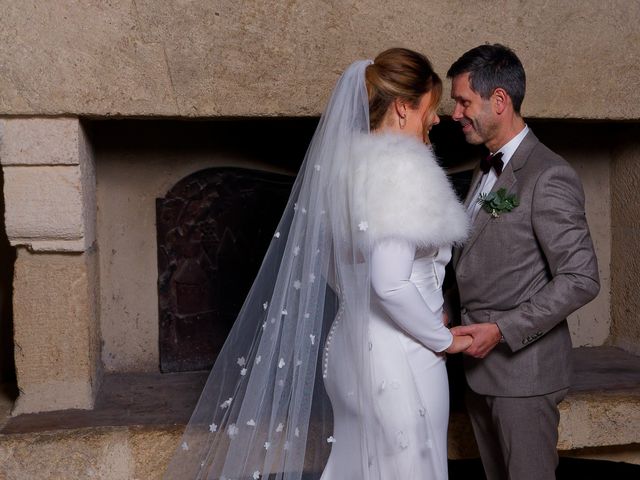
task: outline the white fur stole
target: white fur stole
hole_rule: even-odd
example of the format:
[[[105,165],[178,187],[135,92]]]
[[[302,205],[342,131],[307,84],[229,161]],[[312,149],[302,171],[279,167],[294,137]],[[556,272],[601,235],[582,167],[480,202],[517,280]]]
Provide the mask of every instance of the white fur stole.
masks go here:
[[[373,243],[387,238],[399,238],[407,241],[418,247],[438,247],[461,243],[466,239],[469,228],[468,215],[457,198],[445,173],[438,163],[431,148],[411,137],[397,134],[386,133],[363,135],[354,143],[353,157],[356,163],[351,221],[356,223],[355,228],[361,231],[365,230]]]

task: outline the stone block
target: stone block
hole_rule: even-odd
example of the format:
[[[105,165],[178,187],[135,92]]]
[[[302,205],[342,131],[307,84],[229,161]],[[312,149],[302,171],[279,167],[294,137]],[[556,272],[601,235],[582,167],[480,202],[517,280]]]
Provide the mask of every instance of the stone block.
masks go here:
[[[85,245],[84,232],[82,181],[81,168],[77,166],[12,166],[4,167],[6,216],[6,224],[7,234],[12,245],[30,245],[34,250],[56,248],[63,250],[83,250]]]
[[[7,234],[12,245],[26,245],[35,251],[83,251],[91,246],[95,240],[96,205],[95,200],[95,173],[91,148],[78,119],[5,119],[0,121],[0,155],[2,159],[4,173],[5,217]]]
[[[0,436],[0,478],[8,480],[35,479],[65,480],[70,479],[86,479],[105,480],[154,478],[152,477],[134,477],[134,467],[127,429],[121,428],[108,429],[104,428],[82,430],[8,436]]]
[[[3,67],[0,77],[0,111],[11,115],[20,112],[33,114],[62,115],[72,112],[89,114],[97,109],[110,115],[125,115],[131,110],[163,112],[161,114],[175,114],[175,102],[172,96],[170,75],[166,64],[163,43],[145,42],[137,24],[136,2],[123,1],[83,3],[81,9],[75,1],[64,0],[44,3],[29,0],[24,3],[5,2],[0,20],[0,63]],[[73,109],[69,109],[70,104],[76,105]]]
[[[8,480],[37,479],[44,478],[52,480],[82,479],[105,480],[145,480],[160,479],[176,446],[182,433],[183,426],[173,427],[109,427],[63,430],[13,435],[0,435],[0,478]]]
[[[78,165],[81,157],[80,150],[84,148],[85,139],[77,118],[5,118],[0,120],[0,161],[2,165]]]
[[[20,395],[14,407],[13,414],[27,413],[75,408],[85,409],[92,408],[95,394],[100,379],[98,327],[96,297],[97,276],[95,251],[91,251],[81,254],[34,254],[20,247],[15,265],[14,290],[14,333],[16,370]]]
[[[486,3],[480,10],[460,0],[394,0],[382,3],[374,0],[274,2],[270,1],[160,2],[149,0],[101,2],[88,2],[80,9],[73,0],[44,1],[5,2],[0,22],[0,111],[12,115],[180,116],[187,117],[235,116],[306,116],[320,114],[341,71],[355,59],[372,57],[389,46],[403,45],[427,53],[441,76],[466,49],[488,42],[499,42],[513,47],[522,59],[528,76],[528,93],[523,110],[528,117],[547,118],[640,119],[640,70],[637,60],[640,54],[640,41],[637,25],[640,14],[640,2],[618,2],[616,9],[599,0],[556,2],[551,10],[542,0],[529,1],[525,10],[520,0]],[[451,113],[452,104],[445,95],[444,113]]]
[[[184,429],[182,425],[159,428],[140,428],[130,429],[130,437],[129,442],[134,462],[134,473],[133,478],[140,479],[160,479],[179,443]],[[151,445],[155,446],[152,450],[148,447]]]
[[[610,393],[598,392],[587,392],[573,393],[559,405],[561,417],[559,428],[559,437],[558,450],[574,450],[589,447],[601,447],[640,444],[640,395],[635,391],[628,394],[621,392]]]

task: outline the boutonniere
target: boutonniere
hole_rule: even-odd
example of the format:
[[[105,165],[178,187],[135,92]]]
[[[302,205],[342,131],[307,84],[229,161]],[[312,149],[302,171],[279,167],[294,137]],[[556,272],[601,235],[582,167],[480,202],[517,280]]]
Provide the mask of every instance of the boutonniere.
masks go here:
[[[478,202],[482,208],[494,218],[498,218],[500,214],[512,211],[515,208],[519,206],[519,201],[514,194],[507,195],[507,191],[504,187],[497,191],[479,195]]]

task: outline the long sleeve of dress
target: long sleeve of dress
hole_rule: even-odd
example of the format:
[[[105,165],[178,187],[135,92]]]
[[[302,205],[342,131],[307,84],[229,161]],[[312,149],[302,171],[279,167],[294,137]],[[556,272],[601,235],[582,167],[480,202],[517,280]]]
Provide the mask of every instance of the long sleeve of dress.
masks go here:
[[[415,254],[415,247],[406,242],[399,240],[386,240],[375,245],[372,253],[371,278],[373,294],[377,296],[383,308],[394,322],[408,334],[430,349],[436,352],[441,352],[450,346],[453,340],[451,332],[443,325],[442,319],[430,309],[420,294],[415,284],[410,280]]]

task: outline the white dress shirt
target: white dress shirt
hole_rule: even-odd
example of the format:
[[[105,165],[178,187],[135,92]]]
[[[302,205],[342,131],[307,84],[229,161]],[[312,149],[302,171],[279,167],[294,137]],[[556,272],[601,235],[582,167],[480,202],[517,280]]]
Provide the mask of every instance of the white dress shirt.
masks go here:
[[[468,213],[472,223],[473,223],[481,207],[478,201],[479,195],[491,192],[498,178],[495,171],[492,167],[488,173],[484,174],[474,192],[472,199],[467,208]],[[502,154],[503,172],[517,148],[530,130],[526,124],[523,129],[514,137],[496,152],[492,152],[492,155],[501,152]]]

